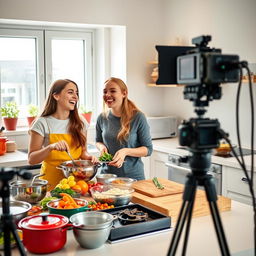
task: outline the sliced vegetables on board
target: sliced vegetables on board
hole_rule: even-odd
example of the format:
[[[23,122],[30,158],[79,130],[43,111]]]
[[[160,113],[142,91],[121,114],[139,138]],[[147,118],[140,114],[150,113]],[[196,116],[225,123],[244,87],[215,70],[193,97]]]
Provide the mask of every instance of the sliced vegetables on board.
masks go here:
[[[157,178],[158,177],[154,177],[152,180],[154,184],[157,188],[162,190],[163,188],[164,190],[164,187],[159,181]]]

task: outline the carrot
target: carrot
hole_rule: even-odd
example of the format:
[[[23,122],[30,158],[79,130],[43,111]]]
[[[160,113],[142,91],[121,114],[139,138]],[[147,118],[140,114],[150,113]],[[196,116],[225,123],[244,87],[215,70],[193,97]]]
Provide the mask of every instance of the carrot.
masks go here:
[[[65,193],[60,193],[60,194],[63,198],[64,201],[67,201],[65,200],[64,199],[65,196],[65,199],[69,199],[67,200],[72,204],[74,204],[77,208],[78,206],[76,202],[69,194]]]

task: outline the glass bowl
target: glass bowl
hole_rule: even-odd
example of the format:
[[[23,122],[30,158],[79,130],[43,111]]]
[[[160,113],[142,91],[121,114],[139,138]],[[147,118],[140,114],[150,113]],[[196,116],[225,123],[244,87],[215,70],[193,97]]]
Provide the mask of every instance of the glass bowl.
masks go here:
[[[96,202],[112,204],[116,207],[117,206],[123,206],[129,204],[131,200],[134,189],[130,188],[126,186],[120,186],[104,185],[101,185],[93,187],[90,190],[92,197]]]
[[[128,187],[132,187],[133,183],[137,181],[138,180],[126,177],[113,177],[115,178],[110,178],[105,181],[105,182],[107,185],[111,185],[117,187],[121,187],[125,186]]]

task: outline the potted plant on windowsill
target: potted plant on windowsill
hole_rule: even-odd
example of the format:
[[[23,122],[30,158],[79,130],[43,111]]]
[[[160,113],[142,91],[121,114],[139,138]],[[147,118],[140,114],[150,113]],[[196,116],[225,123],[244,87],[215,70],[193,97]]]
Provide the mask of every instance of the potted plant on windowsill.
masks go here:
[[[37,116],[39,111],[39,110],[38,106],[37,106],[33,104],[29,104],[28,107],[28,114],[27,118],[28,124],[30,127],[32,123]]]
[[[86,110],[85,106],[81,105],[80,104],[79,111],[81,114],[86,120],[89,124],[90,124],[92,113],[92,111],[90,110]]]
[[[19,110],[17,105],[16,102],[6,102],[4,106],[1,107],[1,112],[4,122],[5,126],[7,130],[16,130],[17,125],[18,117],[20,110]]]

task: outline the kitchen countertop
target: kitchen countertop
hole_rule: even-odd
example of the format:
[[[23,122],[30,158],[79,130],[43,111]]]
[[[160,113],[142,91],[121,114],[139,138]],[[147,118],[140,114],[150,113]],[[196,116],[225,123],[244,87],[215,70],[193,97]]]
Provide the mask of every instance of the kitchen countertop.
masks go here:
[[[156,151],[164,152],[169,154],[170,153],[179,155],[183,156],[188,154],[188,151],[178,148],[180,146],[178,140],[178,138],[171,138],[169,139],[164,139],[152,140],[153,144],[153,149]],[[216,156],[212,156],[212,163],[214,163],[235,168],[241,168],[235,157],[225,158]],[[250,171],[251,165],[251,158],[249,155],[245,156],[244,157],[245,162],[247,169],[249,169]],[[256,163],[256,155],[254,155],[254,162]],[[256,165],[254,167],[254,171],[256,171]]]
[[[77,256],[81,255],[94,256],[104,256],[108,255],[115,256],[147,255],[152,256],[158,255],[161,256],[167,254],[171,238],[173,234],[173,229],[161,233],[150,235],[146,237],[136,238],[112,244],[106,243],[99,248],[93,249],[82,249],[74,239],[72,230],[68,231],[67,243],[63,249],[49,255],[62,255]],[[253,216],[252,207],[238,202],[232,201],[232,210],[227,212],[221,212],[221,217],[225,234],[229,248],[233,256],[251,256],[254,254],[250,254],[254,239],[253,236]],[[206,216],[192,219],[187,251],[187,256],[201,256],[199,255],[216,256],[221,255],[211,216]],[[19,255],[18,249],[14,249],[12,255]],[[175,255],[181,255],[180,247]],[[181,240],[178,246],[182,247],[183,244]],[[28,253],[29,256],[34,254]]]
[[[15,152],[5,153],[4,155],[0,156],[0,167],[17,167],[29,165],[27,159],[28,161],[28,158],[27,153],[17,150]],[[98,151],[94,145],[90,144],[88,144],[88,150],[89,154],[97,155],[98,153]]]

